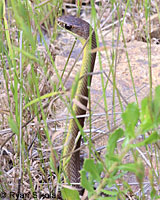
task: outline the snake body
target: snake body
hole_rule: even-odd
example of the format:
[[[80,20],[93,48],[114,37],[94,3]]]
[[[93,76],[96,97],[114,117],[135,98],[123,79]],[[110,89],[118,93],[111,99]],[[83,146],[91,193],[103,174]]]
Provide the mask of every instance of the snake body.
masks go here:
[[[92,75],[88,76],[87,77],[87,73],[92,72],[93,72],[95,63],[96,53],[91,53],[91,49],[97,48],[96,41],[95,33],[92,29],[89,23],[79,18],[69,15],[66,16],[62,16],[58,18],[58,24],[76,37],[81,41],[82,45],[85,45],[86,42],[91,32],[92,32],[91,38],[90,39],[87,43],[84,49],[83,56],[82,65],[80,71],[80,76],[75,96],[75,99],[81,103],[85,108],[87,108],[88,98],[88,88],[91,84]],[[65,141],[63,153],[63,165],[64,171],[66,176],[70,183],[77,183],[79,182],[80,174],[79,172],[80,168],[80,151],[76,151],[74,154],[72,151],[75,150],[80,147],[81,139],[81,135],[75,147],[76,138],[78,134],[79,130],[78,126],[75,120],[71,118],[69,125],[68,132]],[[83,109],[81,105],[80,107],[74,103],[72,109],[76,116],[77,115],[82,115],[86,114],[86,109]],[[80,118],[78,120],[82,128],[83,128],[85,118]],[[70,154],[73,153],[72,154],[69,158],[65,156],[69,154]]]

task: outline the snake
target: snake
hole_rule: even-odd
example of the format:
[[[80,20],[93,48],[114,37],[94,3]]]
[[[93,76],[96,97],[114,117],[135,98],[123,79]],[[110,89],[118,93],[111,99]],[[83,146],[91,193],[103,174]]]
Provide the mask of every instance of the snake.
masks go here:
[[[86,113],[88,101],[88,88],[90,87],[92,78],[92,73],[94,69],[95,61],[96,57],[96,53],[91,53],[91,50],[97,47],[96,43],[96,39],[95,32],[92,28],[90,24],[82,19],[71,15],[63,15],[57,19],[58,25],[73,35],[80,40],[81,44],[84,46],[82,64],[80,70],[79,79],[76,92],[74,98],[83,106],[80,106],[74,101],[72,105],[72,110],[75,116],[80,115],[85,115]],[[77,142],[76,139],[80,130],[79,129],[78,124],[74,118],[69,120],[69,125],[64,144],[63,155],[62,160],[63,158],[63,163],[62,163],[65,176],[64,182],[75,183],[80,183],[80,150],[79,150],[81,143],[81,134]],[[78,119],[79,124],[83,129],[85,117],[83,117]],[[66,155],[70,155],[69,157]]]

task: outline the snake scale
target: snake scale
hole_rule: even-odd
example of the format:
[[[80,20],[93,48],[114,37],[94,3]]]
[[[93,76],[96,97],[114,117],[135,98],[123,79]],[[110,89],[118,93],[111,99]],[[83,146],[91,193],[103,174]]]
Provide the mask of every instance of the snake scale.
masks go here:
[[[79,39],[83,46],[84,46],[86,42],[89,37],[90,33],[92,33],[90,40],[87,43],[84,49],[83,54],[82,64],[81,66],[79,80],[75,96],[75,99],[81,103],[85,108],[87,108],[88,98],[88,87],[90,87],[91,83],[92,76],[88,77],[87,73],[92,72],[93,72],[95,63],[96,55],[96,53],[91,53],[91,49],[93,49],[97,47],[95,33],[89,23],[79,18],[69,15],[65,15],[67,16],[63,16],[59,17],[57,21],[59,26],[63,28]],[[64,179],[66,183],[68,179],[70,183],[78,183],[80,178],[80,172],[79,174],[80,166],[80,151],[76,151],[75,153],[72,153],[72,151],[77,149],[80,147],[81,141],[81,135],[75,147],[76,136],[77,137],[79,130],[78,126],[75,120],[71,119],[69,123],[69,126],[67,135],[65,141],[63,153],[63,165],[65,176],[68,177]],[[83,109],[82,106],[80,107],[74,103],[72,108],[76,116],[77,115],[82,115],[86,114],[86,109]],[[83,129],[85,117],[77,119]],[[72,154],[69,158],[65,155],[69,155],[67,154]]]

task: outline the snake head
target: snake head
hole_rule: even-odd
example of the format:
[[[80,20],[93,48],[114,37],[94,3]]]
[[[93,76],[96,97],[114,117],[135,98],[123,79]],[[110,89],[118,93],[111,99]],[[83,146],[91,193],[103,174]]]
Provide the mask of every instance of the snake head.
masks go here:
[[[79,18],[75,17],[71,15],[64,15],[66,16],[62,16],[57,19],[58,25],[63,28],[70,32],[70,33],[76,37],[80,38],[78,39],[83,39],[87,40],[90,32],[92,29],[89,23]]]

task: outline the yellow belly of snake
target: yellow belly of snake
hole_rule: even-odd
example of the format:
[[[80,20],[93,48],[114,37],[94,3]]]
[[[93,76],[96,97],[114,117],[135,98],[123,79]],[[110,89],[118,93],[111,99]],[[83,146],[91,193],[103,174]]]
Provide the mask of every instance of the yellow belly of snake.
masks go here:
[[[96,42],[95,33],[87,22],[79,18],[71,16],[72,15],[66,15],[68,16],[63,16],[59,18],[58,19],[58,24],[76,37],[81,41],[82,45],[85,45],[86,42],[91,32],[92,32],[90,40],[87,43],[84,49],[83,56],[82,64],[80,72],[79,80],[76,93],[75,95],[75,99],[81,103],[85,108],[87,107],[88,99],[88,87],[90,87],[91,83],[92,76],[90,75],[86,75],[90,72],[93,72],[95,62],[96,54],[97,53],[91,53],[91,49],[96,48]],[[65,141],[63,153],[63,165],[65,176],[65,181],[66,183],[68,179],[70,183],[78,183],[80,178],[80,172],[79,174],[80,166],[80,151],[75,151],[77,152],[73,153],[72,152],[80,147],[81,139],[81,135],[79,138],[77,143],[76,144],[76,140],[79,130],[78,125],[74,119],[71,119],[69,125],[68,132]],[[80,107],[74,103],[72,109],[76,116],[78,115],[82,115],[86,114],[86,109],[83,109],[81,105]],[[78,119],[80,125],[83,129],[84,123],[84,118],[85,117]],[[71,154],[69,157],[65,156],[69,154]]]

